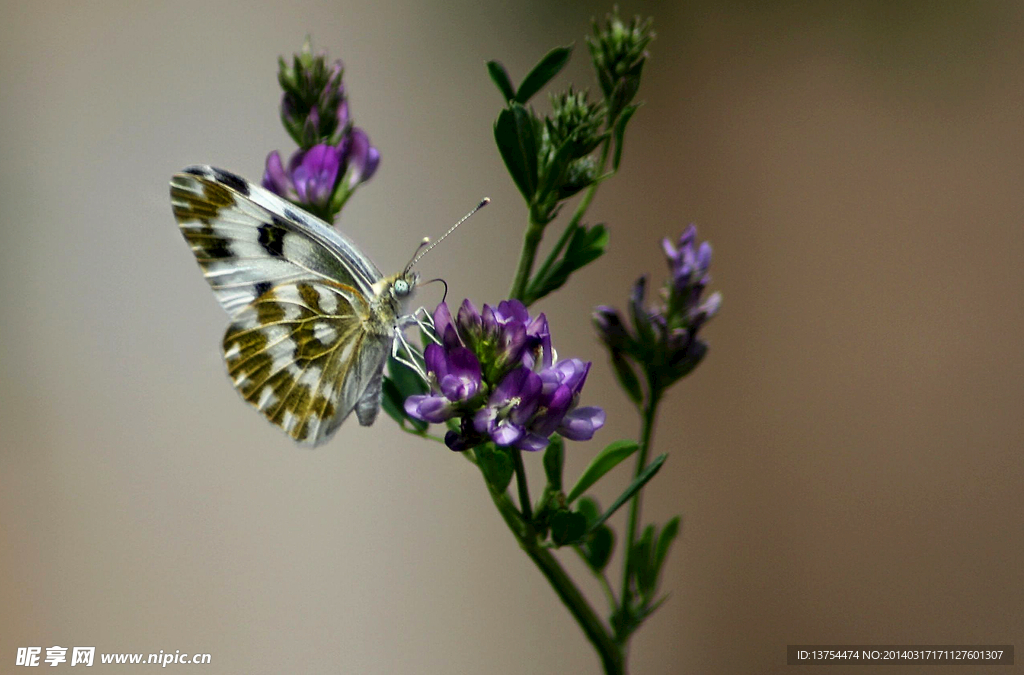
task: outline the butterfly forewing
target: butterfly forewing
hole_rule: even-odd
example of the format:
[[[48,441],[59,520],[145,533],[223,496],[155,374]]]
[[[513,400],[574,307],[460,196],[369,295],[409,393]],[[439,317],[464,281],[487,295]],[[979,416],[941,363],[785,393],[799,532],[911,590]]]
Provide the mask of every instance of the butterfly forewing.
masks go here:
[[[171,183],[172,208],[181,229],[217,298],[232,317],[269,288],[282,283],[309,280],[333,281],[352,286],[368,297],[372,294],[372,285],[382,277],[380,271],[347,240],[323,222],[271,193],[228,172],[208,167],[192,167],[173,177]]]

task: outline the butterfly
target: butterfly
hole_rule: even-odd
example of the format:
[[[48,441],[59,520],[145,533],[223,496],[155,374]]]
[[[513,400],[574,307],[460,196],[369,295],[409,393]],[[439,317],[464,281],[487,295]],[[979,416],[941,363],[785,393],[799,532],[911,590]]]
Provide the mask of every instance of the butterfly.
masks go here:
[[[221,345],[230,378],[241,396],[299,443],[314,446],[327,441],[354,410],[361,426],[373,424],[381,407],[383,368],[398,339],[404,346],[403,329],[419,321],[406,311],[420,277],[410,269],[422,253],[400,272],[386,277],[352,242],[326,223],[274,194],[227,171],[207,166],[192,166],[171,178],[170,191],[173,213],[218,301],[232,318]]]

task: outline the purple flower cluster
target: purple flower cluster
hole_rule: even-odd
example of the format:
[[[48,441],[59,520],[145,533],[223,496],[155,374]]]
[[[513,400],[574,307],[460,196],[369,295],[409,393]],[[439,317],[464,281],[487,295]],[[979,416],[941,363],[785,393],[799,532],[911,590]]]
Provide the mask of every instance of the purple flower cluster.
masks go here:
[[[469,300],[464,300],[454,321],[446,304],[442,302],[434,312],[435,331],[441,343],[428,345],[424,355],[432,386],[431,394],[410,396],[405,403],[405,410],[411,417],[435,423],[461,418],[460,431],[449,431],[444,441],[452,450],[465,450],[487,441],[531,451],[544,449],[554,432],[572,440],[588,440],[605,422],[605,412],[598,407],[578,407],[579,397],[591,364],[577,359],[566,359],[554,363],[550,331],[544,314],[531,318],[523,304],[516,300],[502,301],[495,309],[486,304],[479,313]]]
[[[676,245],[667,238],[662,239],[662,246],[669,266],[671,277],[671,288],[669,292],[668,312],[682,311],[686,313],[686,322],[692,325],[702,323],[715,314],[721,303],[721,293],[714,293],[702,304],[701,297],[710,280],[709,271],[712,255],[711,244],[705,241],[696,246],[697,228],[691,224],[680,237]]]
[[[716,314],[721,304],[721,294],[717,292],[703,300],[703,294],[710,281],[709,271],[712,255],[711,245],[706,242],[698,244],[696,226],[690,225],[675,243],[666,237],[661,243],[670,270],[670,278],[661,290],[661,303],[652,307],[645,307],[646,277],[638,278],[632,290],[629,307],[635,334],[631,332],[616,309],[605,306],[596,307],[594,320],[599,336],[609,349],[620,380],[628,388],[633,377],[623,371],[631,370],[622,357],[629,357],[638,364],[643,364],[652,380],[667,386],[690,371],[703,356],[706,348],[697,338],[699,329]]]
[[[328,65],[325,53],[313,55],[307,42],[289,65],[281,58],[278,78],[283,90],[281,105],[281,119],[286,129],[300,147],[285,164],[277,150],[268,154],[262,183],[264,187],[329,221],[337,214],[358,185],[369,180],[378,168],[380,154],[363,130],[353,126],[343,80],[344,67],[339,59]]]

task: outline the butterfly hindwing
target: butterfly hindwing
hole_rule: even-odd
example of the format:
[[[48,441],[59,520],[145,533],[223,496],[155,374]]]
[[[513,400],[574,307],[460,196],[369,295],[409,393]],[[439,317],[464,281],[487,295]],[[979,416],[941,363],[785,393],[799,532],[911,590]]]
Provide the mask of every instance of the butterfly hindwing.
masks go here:
[[[316,445],[328,439],[362,399],[379,394],[379,378],[392,338],[368,333],[363,320],[368,309],[367,299],[357,289],[342,284],[311,281],[278,285],[268,290],[238,313],[225,335],[223,347],[230,377],[242,397],[300,443]],[[360,422],[367,423],[360,409]]]
[[[352,243],[325,223],[266,190],[250,183],[229,172],[205,166],[195,166],[175,175],[171,182],[172,208],[179,225],[219,302],[234,318],[264,292],[277,285],[305,280],[336,282],[353,287],[369,298],[372,294],[372,285],[382,278],[381,273]]]

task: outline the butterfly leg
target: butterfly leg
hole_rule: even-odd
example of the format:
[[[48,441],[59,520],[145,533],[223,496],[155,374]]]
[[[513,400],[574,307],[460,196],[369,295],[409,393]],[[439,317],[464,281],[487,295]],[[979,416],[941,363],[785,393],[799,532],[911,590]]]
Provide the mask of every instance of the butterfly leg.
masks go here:
[[[440,340],[437,336],[433,320],[428,310],[424,307],[420,307],[411,314],[400,317],[399,322],[399,329],[403,329],[411,327],[415,325],[420,329],[421,333],[436,344],[441,344]],[[422,313],[422,317],[418,315]]]
[[[426,335],[430,339],[436,344],[442,344],[436,334],[436,330],[432,316],[425,307],[421,306],[409,316],[420,329],[422,334]],[[422,318],[419,316],[422,312]]]
[[[420,363],[421,359],[417,354],[413,347],[409,344],[404,335],[403,331],[400,329],[396,331],[396,338],[392,344],[392,356],[400,363],[410,368],[420,376],[424,381],[429,383],[429,379],[423,367]],[[403,357],[400,350],[405,349],[405,356]]]
[[[400,317],[398,328],[396,332],[396,339],[393,343],[392,354],[397,361],[413,369],[424,381],[429,383],[429,379],[422,365],[423,359],[422,354],[408,343],[404,335],[404,330],[415,325],[420,329],[421,335],[437,344],[442,344],[436,335],[433,319],[426,307],[420,307],[411,314]],[[405,357],[401,352],[404,348]]]

